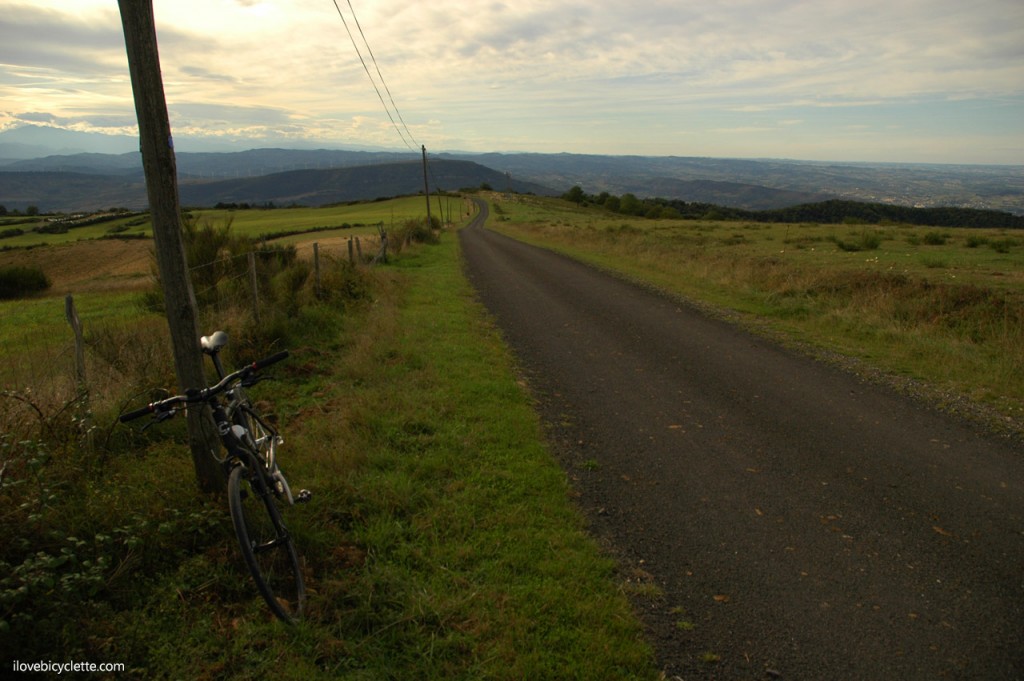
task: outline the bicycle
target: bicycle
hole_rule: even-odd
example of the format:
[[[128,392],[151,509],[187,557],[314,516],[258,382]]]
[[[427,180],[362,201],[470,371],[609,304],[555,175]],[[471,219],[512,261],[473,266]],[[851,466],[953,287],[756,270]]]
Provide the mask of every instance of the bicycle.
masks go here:
[[[293,540],[284,523],[277,505],[278,501],[292,505],[309,501],[311,493],[306,489],[293,496],[288,484],[277,463],[276,449],[284,440],[275,428],[257,412],[244,391],[262,379],[261,370],[288,357],[289,353],[285,350],[250,364],[230,374],[225,373],[219,354],[228,341],[227,333],[219,331],[201,338],[203,353],[211,357],[219,379],[217,383],[202,389],[188,389],[185,393],[154,402],[120,416],[120,422],[127,422],[152,413],[153,419],[145,428],[171,418],[179,411],[193,405],[209,405],[226,455],[219,460],[226,468],[229,511],[242,555],[260,593],[275,616],[289,624],[302,617],[305,605],[305,591],[300,562]]]

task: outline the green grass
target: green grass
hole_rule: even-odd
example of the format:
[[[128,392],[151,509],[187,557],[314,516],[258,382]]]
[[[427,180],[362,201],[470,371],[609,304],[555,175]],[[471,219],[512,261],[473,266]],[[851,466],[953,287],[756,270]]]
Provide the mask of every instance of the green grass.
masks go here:
[[[70,328],[66,319],[63,298],[45,296],[9,301],[0,301],[0,318],[4,319],[0,327],[0,347],[31,349],[34,341],[56,335],[68,335]],[[135,320],[142,311],[139,305],[139,296],[135,293],[85,293],[74,296],[75,307],[83,324],[118,321],[126,323]]]
[[[888,373],[925,379],[941,394],[964,394],[1018,420],[1024,417],[1024,384],[1018,378],[1024,369],[1024,235],[996,229],[941,229],[893,225],[879,227],[858,225],[770,224],[707,221],[626,219],[597,208],[579,208],[564,201],[520,196],[496,202],[494,228],[694,300],[729,310],[746,324],[777,336],[862,359]]]
[[[26,555],[43,554],[23,602],[33,606],[0,637],[0,659],[93,659],[125,662],[134,675],[148,678],[411,679],[656,679],[651,655],[611,561],[599,551],[570,500],[566,477],[544,446],[538,419],[518,382],[507,350],[463,277],[456,238],[446,233],[438,245],[406,249],[393,265],[375,270],[373,301],[341,314],[324,306],[307,307],[295,324],[304,329],[276,380],[252,388],[255,398],[272,398],[286,438],[280,461],[294,486],[314,489],[314,502],[286,513],[307,566],[308,619],[291,629],[273,620],[252,587],[234,546],[224,500],[203,498],[196,491],[180,422],[170,422],[141,436],[118,426],[110,448],[90,456],[71,447],[9,468],[2,490],[0,558],[15,566]],[[12,489],[13,469],[25,476],[26,484]],[[115,415],[97,414],[102,431]]]
[[[386,230],[409,219],[424,217],[426,211],[425,198],[412,196],[385,200],[315,208],[296,207],[269,209],[189,209],[189,213],[198,220],[208,220],[215,224],[223,224],[230,219],[234,231],[241,235],[258,238],[268,234],[289,231],[303,231],[336,228],[343,235],[377,234],[376,224],[383,223]],[[63,234],[41,234],[30,232],[33,223],[12,225],[25,231],[22,235],[0,239],[0,248],[19,248],[49,244],[60,244],[80,240],[101,238],[115,234],[119,236],[152,236],[152,227],[147,215],[122,218],[98,224],[71,229]],[[436,210],[436,196],[432,201],[432,210]],[[44,224],[44,217],[34,224]],[[0,230],[5,226],[0,221]]]

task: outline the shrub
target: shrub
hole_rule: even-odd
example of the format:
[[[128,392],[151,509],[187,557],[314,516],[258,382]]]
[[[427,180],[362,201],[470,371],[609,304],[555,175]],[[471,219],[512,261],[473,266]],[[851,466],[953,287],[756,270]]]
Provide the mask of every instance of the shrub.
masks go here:
[[[403,245],[410,243],[437,243],[438,238],[433,231],[440,228],[440,224],[437,218],[432,216],[432,223],[429,227],[424,220],[411,219],[406,222],[395,230],[394,238],[389,241],[395,252],[400,252]]]
[[[836,244],[839,249],[848,252],[856,252],[866,250],[876,250],[880,247],[882,240],[880,235],[872,231],[864,230],[850,241],[845,241],[836,237],[832,239]]]
[[[34,294],[49,288],[51,283],[43,271],[37,267],[14,266],[10,267],[0,268],[0,299],[12,299]]]
[[[1015,240],[1008,238],[993,240],[989,241],[989,246],[998,253],[1009,253],[1010,249],[1018,243]]]

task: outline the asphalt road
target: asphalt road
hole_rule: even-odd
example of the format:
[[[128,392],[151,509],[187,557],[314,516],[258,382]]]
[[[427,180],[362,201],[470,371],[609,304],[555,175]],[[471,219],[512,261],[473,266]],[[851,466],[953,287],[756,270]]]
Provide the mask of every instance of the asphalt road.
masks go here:
[[[874,385],[705,316],[684,303],[485,229],[486,207],[479,220],[459,234],[468,274],[520,362],[546,425],[551,443],[572,478],[594,534],[619,557],[662,668],[669,678],[852,680],[909,679],[1024,679],[1024,454],[1020,447]]]

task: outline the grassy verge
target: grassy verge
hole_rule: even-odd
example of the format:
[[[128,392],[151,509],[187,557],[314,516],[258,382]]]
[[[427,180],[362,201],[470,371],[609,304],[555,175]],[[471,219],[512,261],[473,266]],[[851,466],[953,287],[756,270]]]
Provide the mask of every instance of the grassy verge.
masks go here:
[[[891,375],[925,380],[933,397],[953,408],[963,408],[962,396],[1017,421],[1024,419],[1024,385],[1018,378],[1024,368],[1024,235],[996,229],[943,229],[889,225],[771,225],[728,222],[629,219],[595,208],[579,208],[563,201],[518,197],[497,203],[495,227],[521,239],[561,251],[588,262],[686,297],[732,311],[742,320],[774,335],[859,359]]]
[[[0,641],[0,659],[84,659],[125,662],[135,675],[150,678],[555,679],[654,678],[651,655],[615,577],[614,565],[588,538],[569,498],[565,476],[543,446],[538,421],[514,374],[507,352],[474,299],[461,271],[455,238],[448,234],[439,245],[416,248],[376,274],[374,301],[347,315],[312,305],[297,323],[310,330],[308,344],[293,348],[293,359],[281,366],[280,381],[260,383],[252,392],[275,403],[286,438],[280,459],[294,486],[314,489],[314,502],[286,513],[307,565],[310,616],[298,626],[286,628],[270,618],[237,557],[224,500],[198,497],[179,425],[171,422],[153,441],[122,431],[121,453],[96,460],[73,452],[44,454],[25,464],[27,480],[35,469],[38,492],[22,495],[32,506],[30,533],[3,538],[9,542],[33,542],[34,563],[24,570],[30,594],[13,594],[7,581],[2,596],[34,604],[25,617],[12,616]],[[40,606],[48,598],[60,607]]]

